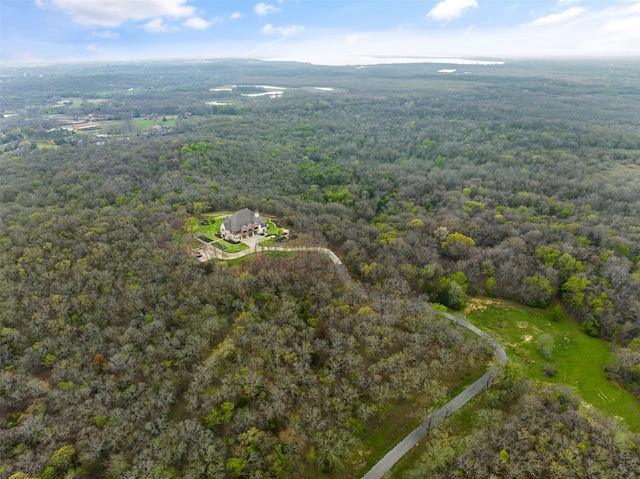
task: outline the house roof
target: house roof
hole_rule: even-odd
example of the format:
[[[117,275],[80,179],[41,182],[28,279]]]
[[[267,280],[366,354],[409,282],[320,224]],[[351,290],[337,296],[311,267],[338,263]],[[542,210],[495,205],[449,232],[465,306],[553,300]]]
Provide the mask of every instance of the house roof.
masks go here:
[[[267,222],[263,217],[259,216],[255,217],[254,212],[247,208],[244,209],[238,211],[224,221],[223,223],[226,229],[230,231],[240,231],[244,226],[255,223],[264,224]]]

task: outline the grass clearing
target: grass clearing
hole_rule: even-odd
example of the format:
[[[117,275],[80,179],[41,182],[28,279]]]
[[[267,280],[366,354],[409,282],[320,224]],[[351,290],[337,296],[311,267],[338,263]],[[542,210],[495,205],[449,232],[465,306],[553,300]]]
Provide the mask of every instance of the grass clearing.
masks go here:
[[[166,121],[163,121],[163,117],[159,117],[151,119],[134,119],[135,128],[145,131],[153,126],[158,126],[171,127],[175,126],[176,120],[176,116],[166,116]]]
[[[202,214],[203,219],[204,218],[211,219],[215,219],[221,217],[225,217],[233,214],[233,211],[217,211],[219,212],[206,213]]]
[[[612,354],[609,345],[602,340],[588,336],[579,323],[564,315],[556,322],[550,309],[544,310],[532,308],[506,301],[492,300],[469,312],[468,317],[471,323],[493,335],[501,342],[510,359],[522,362],[528,376],[539,383],[566,384],[572,387],[579,395],[587,407],[592,406],[608,415],[618,418],[634,432],[640,432],[640,403],[627,391],[607,379],[605,371],[605,367]],[[555,369],[555,374],[550,377],[545,373],[545,366]]]
[[[156,126],[165,127],[173,127],[176,123],[176,115],[171,116],[166,116],[166,121],[163,121],[162,116],[149,119],[135,118],[133,119],[132,130],[128,128],[125,120],[108,120],[96,122],[98,126],[97,131],[100,133],[113,134],[132,134],[136,132],[145,132],[151,128]]]
[[[74,108],[78,109],[84,107],[93,108],[91,107],[96,107],[109,101],[105,98],[92,98],[72,97],[68,97],[56,102],[56,106],[63,106],[69,108]]]
[[[37,145],[37,149],[45,151],[51,149],[58,149],[60,145],[57,145],[53,142],[39,142],[35,145]]]

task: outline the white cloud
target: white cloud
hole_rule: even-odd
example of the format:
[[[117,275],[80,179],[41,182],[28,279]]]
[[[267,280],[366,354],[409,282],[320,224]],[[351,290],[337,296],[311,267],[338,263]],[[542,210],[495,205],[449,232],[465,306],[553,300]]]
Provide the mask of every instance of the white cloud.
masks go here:
[[[623,36],[633,36],[640,39],[640,17],[636,16],[612,21],[605,24],[601,30],[606,33]]]
[[[349,43],[357,43],[361,42],[367,38],[368,34],[364,33],[353,33],[355,34],[351,34],[346,37],[346,41]]]
[[[240,12],[235,12],[230,15],[230,17],[233,21],[234,20],[240,19],[244,17],[244,14]]]
[[[257,4],[256,4],[254,8],[254,11],[257,15],[262,16],[266,16],[272,13],[276,13],[282,10],[270,4],[264,3],[265,2],[261,2]]]
[[[580,0],[558,0],[558,4],[561,5],[567,5],[579,3],[582,1]]]
[[[37,0],[36,4],[40,7],[50,6],[62,11],[71,16],[76,23],[88,26],[96,26],[115,27],[127,21],[137,21],[164,17],[179,18],[194,16],[195,8],[186,4],[188,0],[102,0]]]
[[[155,18],[144,25],[145,30],[151,33],[164,33],[169,32],[170,29],[168,25],[164,23],[162,18]]]
[[[640,2],[636,2],[638,3],[634,3],[633,5],[626,9],[629,13],[631,13],[640,14]]]
[[[93,35],[100,38],[114,40],[119,38],[119,34],[117,32],[113,32],[108,30],[107,31],[99,32],[94,33]]]
[[[531,22],[530,25],[535,26],[544,26],[553,25],[565,22],[581,15],[587,10],[581,7],[572,7],[563,12],[542,17],[539,18]]]
[[[85,50],[89,52],[99,52],[103,50],[95,43],[94,44],[90,44],[86,46],[85,45]]]
[[[214,23],[211,21],[207,21],[199,17],[190,17],[186,21],[182,23],[183,26],[191,29],[200,30],[205,30]]]
[[[266,24],[262,29],[262,34],[274,34],[284,36],[284,37],[293,35],[300,32],[304,30],[304,27],[299,25],[294,25],[283,27],[275,27],[270,24]]]
[[[478,4],[477,0],[442,0],[426,15],[436,21],[449,21],[461,16],[468,10],[471,8],[477,8]]]
[[[562,5],[559,0],[549,2],[555,10],[545,12],[559,14],[573,7],[585,7],[585,11],[563,23],[506,25],[494,27],[478,22],[471,28],[395,28],[385,31],[338,29],[314,30],[313,35],[305,33],[309,28],[286,26],[278,27],[276,22],[264,27],[261,35],[248,35],[239,39],[204,35],[197,35],[185,43],[152,41],[135,48],[124,42],[101,43],[98,31],[118,31],[113,28],[96,28],[92,41],[105,50],[99,53],[83,51],[84,58],[101,58],[111,60],[161,58],[209,58],[214,56],[290,60],[336,65],[405,62],[424,62],[436,57],[443,63],[462,58],[494,59],[538,57],[594,57],[609,58],[617,56],[637,58],[640,53],[640,1],[582,2]],[[35,46],[24,44],[0,48],[0,60],[15,63],[76,59],[78,48],[60,44],[54,48],[48,43],[37,51]],[[174,31],[175,26],[198,14],[211,23],[216,20],[197,12],[178,19],[167,16],[153,16],[138,22],[142,25],[149,21],[149,29],[157,31]],[[531,8],[532,1],[506,0],[505,5],[519,1],[520,9]],[[245,17],[254,15],[254,20],[263,20],[251,10],[246,10]],[[263,0],[272,5],[286,9],[274,0]],[[42,0],[50,9],[52,0]],[[435,6],[440,0],[431,0],[429,6]],[[232,9],[224,18],[230,22]],[[487,1],[476,0],[483,8]],[[254,6],[259,0],[253,0],[250,6]],[[537,13],[542,19],[546,13]]]

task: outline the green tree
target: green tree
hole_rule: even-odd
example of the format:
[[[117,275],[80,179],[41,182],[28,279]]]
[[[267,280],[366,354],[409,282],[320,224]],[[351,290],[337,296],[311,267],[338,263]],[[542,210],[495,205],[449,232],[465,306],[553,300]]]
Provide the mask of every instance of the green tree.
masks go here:
[[[453,233],[448,236],[446,240],[441,243],[441,248],[444,253],[455,259],[466,257],[471,249],[476,245],[473,239],[460,233]]]
[[[76,448],[72,445],[65,445],[60,448],[54,452],[52,456],[51,461],[52,466],[59,470],[65,470],[72,466],[76,456]]]
[[[10,478],[8,479],[31,479],[31,476],[23,472],[17,472],[8,477]]]
[[[544,275],[526,277],[523,281],[523,287],[524,285],[522,296],[526,303],[531,306],[544,308],[550,304],[553,297],[556,292],[556,288],[551,283]]]
[[[436,299],[438,302],[452,309],[457,310],[463,309],[466,303],[466,293],[468,286],[467,276],[461,271],[440,278],[438,292]]]
[[[578,309],[584,305],[586,295],[585,290],[591,285],[591,281],[584,277],[572,276],[562,285],[563,297],[563,301]]]
[[[232,478],[237,478],[241,476],[243,472],[246,468],[248,463],[246,459],[238,457],[233,457],[228,459],[225,465],[226,468],[229,472]]]
[[[230,423],[233,414],[234,408],[234,404],[230,402],[223,402],[219,409],[214,407],[210,411],[210,412],[203,420],[204,425],[209,429],[213,429],[220,424],[227,425]]]

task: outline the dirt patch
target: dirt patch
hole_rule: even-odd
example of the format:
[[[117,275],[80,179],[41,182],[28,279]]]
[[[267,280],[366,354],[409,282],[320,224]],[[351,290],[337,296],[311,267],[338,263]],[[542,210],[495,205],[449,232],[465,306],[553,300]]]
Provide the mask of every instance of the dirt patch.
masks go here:
[[[473,298],[468,301],[464,311],[465,315],[467,315],[471,312],[475,310],[482,310],[486,309],[488,305],[499,304],[499,300],[494,300],[486,298]]]

